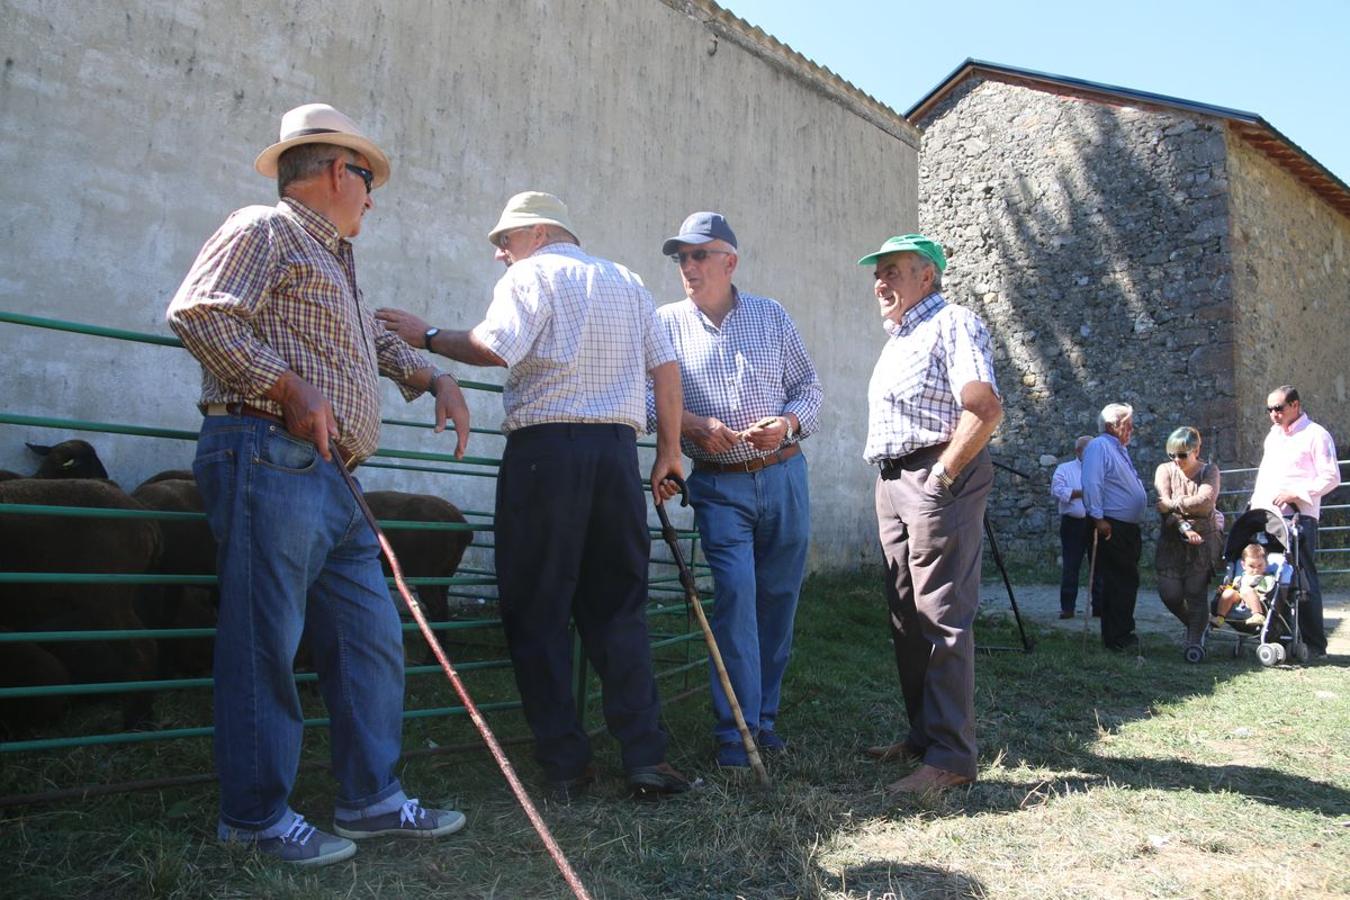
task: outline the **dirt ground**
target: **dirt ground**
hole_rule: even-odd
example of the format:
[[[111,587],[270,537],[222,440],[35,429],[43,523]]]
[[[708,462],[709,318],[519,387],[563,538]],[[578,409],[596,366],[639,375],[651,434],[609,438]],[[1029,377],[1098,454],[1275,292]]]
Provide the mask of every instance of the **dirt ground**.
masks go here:
[[[1068,621],[1059,619],[1059,585],[1025,585],[1013,584],[1013,591],[1018,608],[1025,621],[1034,622],[1039,627],[1050,627],[1080,632],[1083,628],[1083,606],[1087,599],[1087,589],[1079,589],[1077,617]],[[1157,635],[1146,646],[1173,646],[1180,651],[1182,631],[1180,623],[1166,610],[1153,587],[1141,587],[1135,612],[1136,628],[1141,635]],[[1331,656],[1350,656],[1350,591],[1323,591],[1324,621],[1329,635],[1328,650]],[[1010,612],[1009,594],[1001,581],[985,581],[981,587],[981,612]],[[1209,650],[1231,649],[1235,636],[1233,631],[1211,633]],[[1092,639],[1100,640],[1100,620],[1094,618],[1089,626]],[[1244,645],[1251,653],[1256,643],[1248,639]]]

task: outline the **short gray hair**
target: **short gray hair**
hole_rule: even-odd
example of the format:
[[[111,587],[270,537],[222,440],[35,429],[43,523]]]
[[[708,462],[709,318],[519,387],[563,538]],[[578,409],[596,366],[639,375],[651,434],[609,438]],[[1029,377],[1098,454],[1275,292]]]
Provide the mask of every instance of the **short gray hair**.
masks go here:
[[[1080,435],[1075,442],[1075,454],[1083,450],[1083,449],[1093,438],[1089,435]]]
[[[294,146],[284,151],[279,157],[277,163],[277,187],[279,196],[284,197],[287,188],[292,184],[312,177],[336,159],[354,159],[354,153],[348,149],[337,145],[321,143],[310,143]]]
[[[1112,403],[1106,405],[1099,414],[1098,419],[1099,431],[1105,433],[1109,426],[1117,426],[1124,421],[1132,418],[1133,408],[1129,404],[1121,403]]]

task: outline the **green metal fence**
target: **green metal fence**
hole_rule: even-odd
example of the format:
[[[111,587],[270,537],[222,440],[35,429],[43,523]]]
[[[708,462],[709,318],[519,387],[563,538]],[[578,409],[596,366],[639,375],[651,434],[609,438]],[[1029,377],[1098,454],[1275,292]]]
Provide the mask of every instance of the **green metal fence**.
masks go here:
[[[657,677],[664,686],[683,675],[686,690],[692,675],[707,665],[699,630],[690,624],[674,561],[658,539],[653,544],[650,617],[653,653],[659,662]],[[191,727],[81,734],[32,734],[0,743],[0,754],[53,752],[70,748],[184,740],[212,735],[207,704],[199,704],[205,723]],[[398,470],[447,477],[446,489],[427,492],[453,495],[453,478],[496,478],[500,458],[468,455],[459,461],[449,454],[381,447],[362,468]],[[0,700],[119,695],[153,691],[158,697],[210,690],[212,678],[194,677],[122,682],[0,687]],[[21,643],[199,639],[214,637],[215,628],[58,629],[35,631],[0,632],[0,654]],[[81,420],[0,410],[0,425],[196,442],[197,432],[125,422]],[[0,586],[32,584],[147,585],[215,585],[214,575],[183,575],[0,571]],[[205,519],[202,513],[0,503],[0,515],[181,521]],[[88,335],[106,339],[182,348],[176,338],[0,311],[0,323]],[[445,585],[452,599],[471,599],[488,608],[486,596],[495,591],[495,572],[486,566],[463,566],[450,578],[410,577],[405,580],[413,586]],[[380,522],[386,530],[474,531],[476,548],[490,551],[491,545],[478,542],[493,532],[491,512],[462,510],[469,523],[451,523],[390,520]],[[501,650],[499,618],[478,614],[431,624],[434,631],[452,638],[486,637],[487,648]],[[599,693],[576,641],[576,696],[583,715]],[[455,662],[472,693],[475,675],[510,669],[510,661],[501,656]],[[462,706],[426,706],[404,709],[407,721],[465,715]],[[386,436],[400,429],[429,429],[429,423],[384,418]],[[519,701],[514,698],[478,703],[484,711],[519,710]],[[408,680],[441,672],[437,665],[408,665]],[[681,541],[689,542],[685,557],[693,561],[698,547],[696,531],[681,531]],[[459,384],[467,390],[500,393],[499,385],[465,380]],[[404,624],[410,647],[421,643],[415,624]],[[328,719],[316,716],[303,721],[306,728],[327,726]],[[317,681],[314,672],[296,673],[298,685]],[[473,428],[474,434],[502,436],[498,429]],[[698,575],[706,575],[706,565],[696,565]]]

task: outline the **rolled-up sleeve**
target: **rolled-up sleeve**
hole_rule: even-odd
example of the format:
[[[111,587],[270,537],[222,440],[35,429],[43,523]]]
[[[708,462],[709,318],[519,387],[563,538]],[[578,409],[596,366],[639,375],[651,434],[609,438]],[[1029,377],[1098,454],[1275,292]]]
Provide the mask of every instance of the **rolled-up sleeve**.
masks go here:
[[[783,387],[785,399],[784,413],[790,412],[796,416],[800,425],[799,435],[804,438],[815,432],[817,428],[823,393],[818,375],[797,329],[786,313],[780,308],[782,332],[784,336],[784,360]]]
[[[375,336],[376,353],[380,374],[395,381],[404,400],[411,401],[425,392],[408,384],[408,380],[414,373],[433,365],[425,355],[415,350],[393,332],[386,331],[368,312],[365,317],[367,329],[371,329]]]
[[[947,374],[952,395],[959,401],[964,387],[971,382],[983,382],[989,384],[997,396],[998,389],[995,377],[991,337],[983,322],[974,313],[959,307],[950,305],[945,309],[952,311],[944,341],[947,354]]]

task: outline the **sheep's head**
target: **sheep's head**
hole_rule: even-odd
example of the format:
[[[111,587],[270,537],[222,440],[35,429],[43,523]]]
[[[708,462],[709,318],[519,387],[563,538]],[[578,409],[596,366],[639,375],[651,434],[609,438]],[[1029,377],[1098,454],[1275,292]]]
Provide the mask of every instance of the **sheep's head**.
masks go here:
[[[108,479],[108,474],[92,445],[82,440],[68,440],[53,446],[38,445],[31,443],[27,443],[28,448],[43,458],[33,477],[40,478],[93,478]]]

